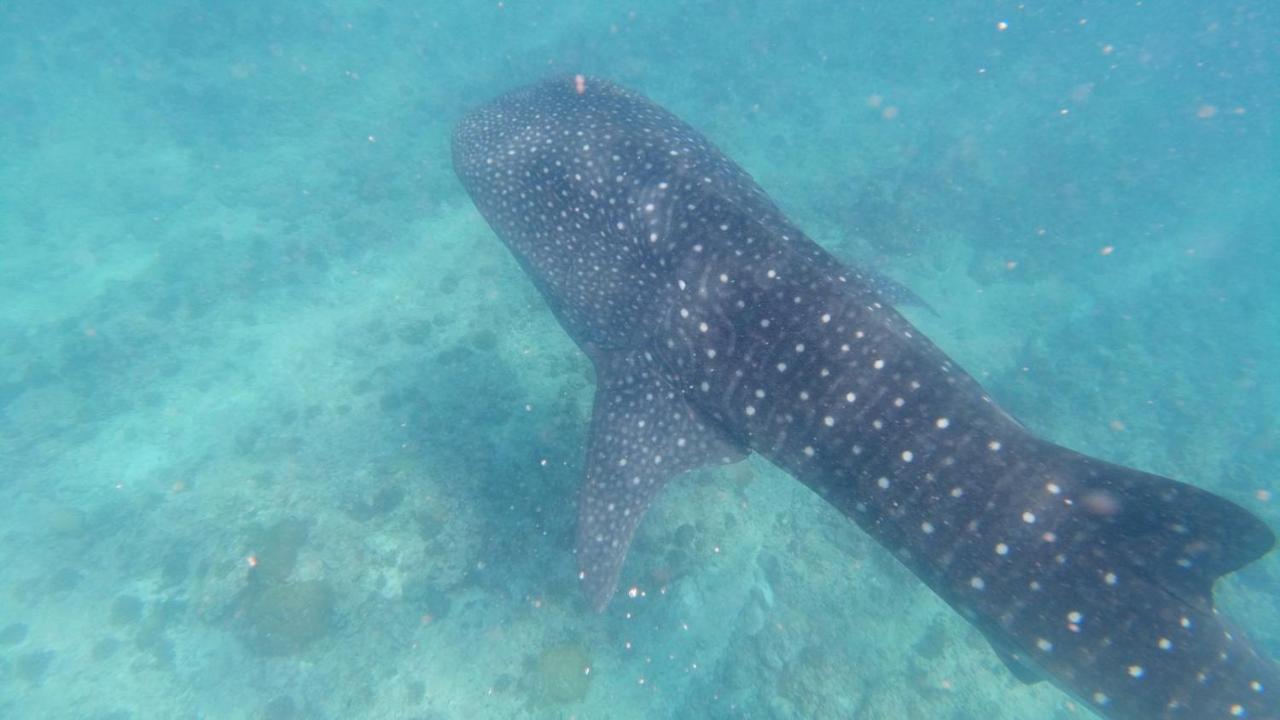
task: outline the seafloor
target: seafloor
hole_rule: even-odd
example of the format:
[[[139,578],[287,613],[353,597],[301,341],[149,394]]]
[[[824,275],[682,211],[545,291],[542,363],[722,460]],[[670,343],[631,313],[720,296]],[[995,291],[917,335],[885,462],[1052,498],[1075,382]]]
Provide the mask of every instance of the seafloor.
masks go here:
[[[756,176],[802,227],[841,256],[897,277],[936,309],[905,311],[1029,427],[1079,450],[1195,483],[1236,500],[1280,528],[1280,332],[1276,10],[1266,3],[874,3],[858,7],[792,2],[614,4],[438,3],[81,3],[18,1],[0,7],[0,718],[220,718],[801,718],[1065,720],[1089,715],[1053,688],[1019,685],[969,627],[848,522],[787,477],[757,461],[676,481],[643,523],[623,580],[638,591],[596,616],[577,594],[570,546],[593,373],[454,181],[448,157],[449,126],[465,110],[514,85],[560,71],[595,72],[642,90],[694,123]],[[1280,560],[1274,555],[1219,583],[1217,597],[1272,655],[1280,655]]]

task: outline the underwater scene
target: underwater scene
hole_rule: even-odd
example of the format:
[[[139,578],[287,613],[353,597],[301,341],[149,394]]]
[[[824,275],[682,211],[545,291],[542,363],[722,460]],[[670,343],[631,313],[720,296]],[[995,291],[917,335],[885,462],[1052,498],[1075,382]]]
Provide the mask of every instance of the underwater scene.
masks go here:
[[[0,718],[52,720],[594,718],[943,720],[1280,718],[1280,554],[1270,550],[1280,517],[1280,5],[1264,1],[656,2],[13,2],[0,3]]]

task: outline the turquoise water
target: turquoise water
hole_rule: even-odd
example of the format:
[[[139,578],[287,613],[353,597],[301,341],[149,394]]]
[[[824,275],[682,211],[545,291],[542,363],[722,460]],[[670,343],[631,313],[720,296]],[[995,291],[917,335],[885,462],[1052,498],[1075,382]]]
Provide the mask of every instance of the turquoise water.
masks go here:
[[[6,3],[0,7],[0,718],[35,718],[1079,718],[1090,714],[1051,686],[1020,686],[972,629],[855,527],[786,476],[756,460],[672,483],[642,525],[622,580],[637,591],[598,616],[578,597],[571,545],[593,373],[455,181],[449,162],[449,128],[465,111],[512,87],[563,71],[600,74],[645,93],[691,122],[752,173],[801,227],[845,260],[870,265],[908,285],[937,312],[905,307],[912,320],[1036,432],[1090,454],[1191,482],[1233,499],[1280,529],[1280,172],[1277,118],[1280,12],[1267,3],[886,3],[855,7],[801,3],[532,4],[512,0],[443,7],[410,3]],[[1217,599],[1271,656],[1280,656],[1280,558],[1274,554],[1217,584]]]

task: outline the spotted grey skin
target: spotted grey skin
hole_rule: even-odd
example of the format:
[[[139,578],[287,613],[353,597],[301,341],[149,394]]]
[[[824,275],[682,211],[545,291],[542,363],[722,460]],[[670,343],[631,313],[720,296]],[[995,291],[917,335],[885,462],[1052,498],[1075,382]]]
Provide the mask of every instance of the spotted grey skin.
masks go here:
[[[578,577],[593,605],[602,610],[614,593],[628,546],[641,517],[666,481],[686,470],[759,453],[802,481],[888,548],[927,585],[980,630],[1012,671],[1026,681],[1049,679],[1110,719],[1279,717],[1280,674],[1213,609],[1212,582],[1269,551],[1274,536],[1256,517],[1221,498],[1181,483],[1087,457],[1034,437],[997,407],[975,381],[890,306],[871,280],[833,258],[790,223],[756,183],[698,132],[643,97],[598,79],[557,78],[505,95],[463,118],[453,135],[454,168],[480,211],[525,269],[559,320],[596,365],[597,391],[579,510]]]

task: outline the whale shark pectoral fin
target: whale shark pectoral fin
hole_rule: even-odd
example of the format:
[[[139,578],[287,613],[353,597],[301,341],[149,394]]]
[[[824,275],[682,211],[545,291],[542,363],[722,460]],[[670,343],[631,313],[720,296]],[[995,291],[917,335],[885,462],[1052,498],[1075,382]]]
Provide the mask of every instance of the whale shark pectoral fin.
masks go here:
[[[641,351],[593,351],[597,374],[597,387],[580,500],[576,553],[582,587],[594,609],[601,612],[612,598],[632,537],[646,510],[668,480],[684,472],[708,465],[734,462],[745,457],[747,452],[698,416],[675,386],[660,372],[648,353]]]

